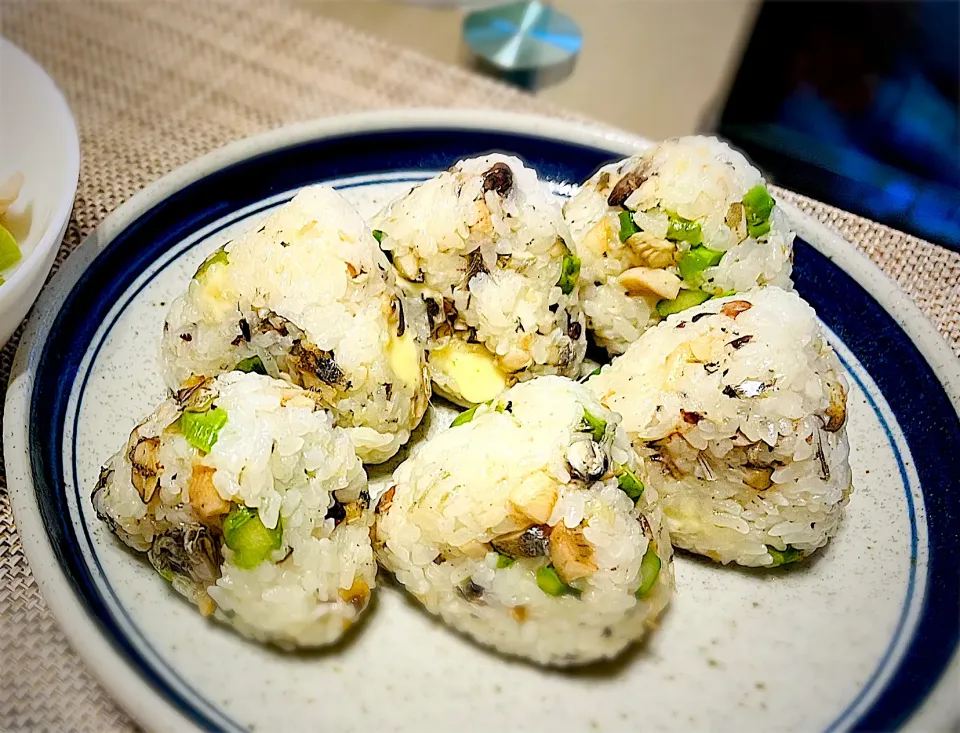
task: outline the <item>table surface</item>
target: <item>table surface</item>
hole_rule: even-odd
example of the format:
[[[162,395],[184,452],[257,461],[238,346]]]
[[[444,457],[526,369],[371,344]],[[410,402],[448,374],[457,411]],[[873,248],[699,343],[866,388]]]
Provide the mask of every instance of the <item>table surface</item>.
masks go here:
[[[248,0],[101,2],[66,1],[6,3],[3,8],[3,33],[39,60],[64,90],[79,125],[82,155],[80,182],[71,221],[56,266],[102,219],[139,189],[180,165],[230,141],[291,122],[368,109],[417,106],[502,109],[567,117],[583,116],[553,104],[549,98],[532,97],[352,29],[301,3]],[[0,730],[129,730],[133,725],[73,653],[44,604],[22,552],[11,515],[4,476],[0,473],[0,712]],[[833,227],[880,266],[916,302],[960,355],[960,255],[853,215],[788,192],[780,192],[806,212]],[[5,390],[17,336],[0,353],[0,382]],[[660,135],[666,130],[651,127],[643,132]],[[589,105],[575,105],[582,112],[591,113]]]
[[[572,17],[582,29],[584,45],[570,76],[537,92],[538,97],[618,127],[653,139],[698,132],[723,98],[739,60],[740,49],[748,37],[759,5],[758,0],[554,0],[550,5]],[[463,7],[449,7],[452,3],[420,5],[390,0],[297,0],[305,8],[325,18],[336,19],[443,62],[470,69],[473,60],[462,42]],[[678,37],[682,37],[684,51],[677,52]],[[466,1],[455,4],[475,7],[477,3]]]

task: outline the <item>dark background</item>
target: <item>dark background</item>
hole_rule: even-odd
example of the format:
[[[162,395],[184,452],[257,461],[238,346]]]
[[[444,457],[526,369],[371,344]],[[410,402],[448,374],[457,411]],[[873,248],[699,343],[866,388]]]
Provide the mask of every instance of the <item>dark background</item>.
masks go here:
[[[718,132],[743,149],[776,183],[936,242],[960,250],[960,3],[955,0],[918,0],[914,2],[764,2],[720,118]]]

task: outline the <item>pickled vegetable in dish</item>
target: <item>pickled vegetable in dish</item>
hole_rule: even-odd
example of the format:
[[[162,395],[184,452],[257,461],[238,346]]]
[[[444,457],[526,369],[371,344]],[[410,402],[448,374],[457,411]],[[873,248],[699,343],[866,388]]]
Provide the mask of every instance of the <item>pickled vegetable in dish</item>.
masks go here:
[[[4,223],[5,216],[10,208],[17,200],[20,194],[24,180],[22,174],[16,173],[0,185],[0,286],[22,259],[23,254],[20,246],[11,232]]]

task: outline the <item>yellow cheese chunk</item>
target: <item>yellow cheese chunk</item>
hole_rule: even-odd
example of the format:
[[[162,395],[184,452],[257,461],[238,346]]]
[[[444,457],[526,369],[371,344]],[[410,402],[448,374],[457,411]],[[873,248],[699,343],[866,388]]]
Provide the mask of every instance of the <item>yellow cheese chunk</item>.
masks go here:
[[[227,276],[228,266],[218,262],[206,270],[200,279],[196,281],[201,287],[201,307],[208,314],[210,319],[217,321],[227,316],[230,311],[235,310],[237,305],[232,293],[232,284]]]
[[[550,477],[543,473],[537,473],[528,476],[511,491],[510,501],[517,509],[537,523],[544,523],[548,521],[558,498],[558,488],[556,482]]]
[[[489,401],[499,395],[508,385],[507,375],[499,368],[493,355],[482,345],[453,340],[448,345],[430,352],[429,357],[430,364],[436,369],[444,373],[452,382],[451,389],[468,402],[477,404]]]
[[[407,385],[415,389],[419,388],[421,381],[421,363],[420,352],[408,328],[402,337],[393,336],[388,346],[388,356],[391,367],[398,378]]]

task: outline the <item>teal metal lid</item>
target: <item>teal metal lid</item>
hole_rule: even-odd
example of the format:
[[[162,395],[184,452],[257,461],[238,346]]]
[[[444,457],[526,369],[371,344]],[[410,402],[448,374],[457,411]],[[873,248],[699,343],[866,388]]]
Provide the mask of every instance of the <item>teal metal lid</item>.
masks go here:
[[[509,78],[512,73],[519,72],[528,74],[560,67],[571,68],[582,46],[582,35],[579,26],[571,17],[538,0],[526,2],[515,2],[469,13],[464,20],[463,28],[464,40],[473,53],[493,72]],[[514,81],[523,81],[514,77]]]

